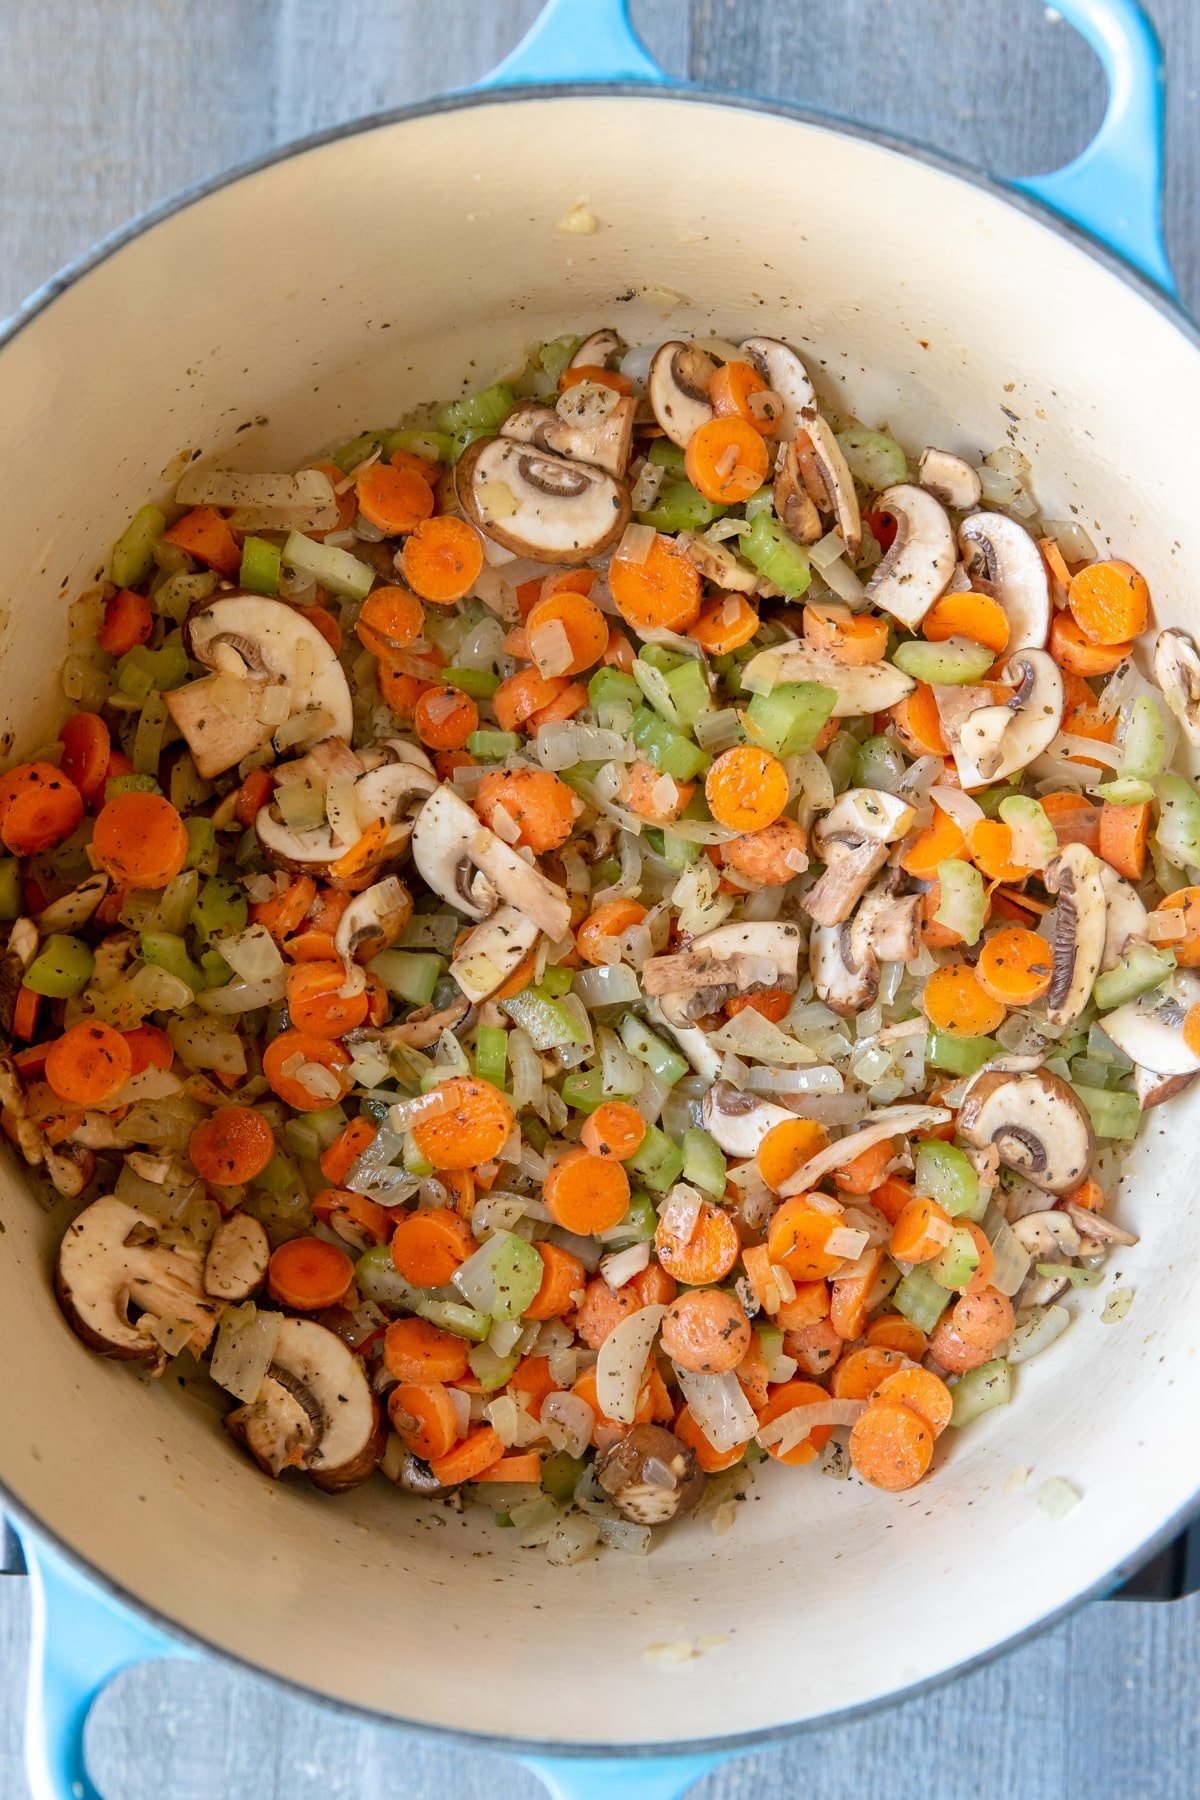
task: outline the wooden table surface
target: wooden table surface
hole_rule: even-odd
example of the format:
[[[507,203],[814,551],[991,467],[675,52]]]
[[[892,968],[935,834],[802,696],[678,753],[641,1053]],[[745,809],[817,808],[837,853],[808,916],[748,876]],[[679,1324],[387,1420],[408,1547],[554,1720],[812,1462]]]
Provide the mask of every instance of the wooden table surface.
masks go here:
[[[538,0],[87,0],[12,1],[0,14],[0,316],[89,243],[178,188],[308,132],[471,81],[494,64],[536,14]],[[1190,1601],[1097,1603],[1040,1640],[963,1680],[856,1725],[818,1733],[728,1765],[695,1789],[696,1800],[782,1800],[803,1790],[829,1800],[876,1794],[891,1800],[1075,1800],[1183,1800],[1200,1792],[1200,1595]],[[715,87],[752,90],[842,112],[1010,175],[1060,165],[1085,144],[1104,107],[1099,67],[1078,38],[1034,0],[635,0],[634,18],[667,69]],[[520,1800],[541,1790],[516,1766],[382,1728],[361,1727],[216,1665],[144,1667],[119,1679],[97,1705],[89,1733],[91,1768],[107,1800],[381,1800],[384,1795]],[[1200,9],[1194,0],[1148,0],[1166,47],[1170,82],[1167,237],[1186,303],[1200,304],[1197,171],[1200,166]],[[26,1800],[19,1741],[29,1633],[24,1582],[0,1580],[0,1797]],[[998,1557],[996,1580],[1012,1578]]]

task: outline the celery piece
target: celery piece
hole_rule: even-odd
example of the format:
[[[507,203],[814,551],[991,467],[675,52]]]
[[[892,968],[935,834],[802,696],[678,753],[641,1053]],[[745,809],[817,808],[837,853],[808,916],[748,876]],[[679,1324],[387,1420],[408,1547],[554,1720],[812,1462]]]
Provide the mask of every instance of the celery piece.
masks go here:
[[[1088,1112],[1097,1136],[1109,1139],[1132,1141],[1138,1133],[1141,1116],[1136,1097],[1131,1093],[1092,1087],[1085,1084],[1074,1084],[1074,1090]]]
[[[386,460],[398,451],[404,451],[432,462],[449,463],[453,453],[453,440],[450,435],[428,428],[401,427],[381,434],[382,454]]]
[[[941,1286],[949,1290],[960,1291],[967,1285],[979,1264],[979,1252],[971,1233],[964,1227],[955,1227],[949,1241],[935,1257],[926,1264],[933,1279]]]
[[[634,715],[632,733],[634,743],[648,761],[661,772],[671,775],[677,781],[692,780],[709,769],[712,760],[686,737],[676,731],[647,706],[639,706]]]
[[[1116,966],[1097,977],[1093,989],[1095,1005],[1103,1011],[1111,1010],[1159,985],[1176,966],[1175,955],[1168,949],[1135,940],[1131,941]]]
[[[475,1047],[475,1071],[478,1077],[489,1082],[498,1089],[503,1089],[506,1077],[508,1038],[507,1030],[501,1026],[481,1024],[477,1027]]]
[[[649,1126],[638,1150],[626,1165],[629,1171],[636,1174],[648,1189],[659,1193],[668,1191],[681,1176],[684,1161],[683,1152],[657,1126]]]
[[[540,1052],[569,1045],[579,1045],[588,1042],[585,1028],[569,1009],[543,987],[533,986],[500,1002],[502,1008],[516,1025],[528,1032],[535,1049]]]
[[[496,383],[473,395],[466,396],[442,409],[438,417],[438,426],[455,440],[455,447],[459,452],[476,436],[493,433],[516,402],[516,395],[512,387],[506,383]]]
[[[347,1116],[341,1104],[335,1104],[328,1107],[306,1113],[303,1121],[315,1132],[319,1149],[323,1152],[329,1148],[348,1123]]]
[[[219,952],[212,948],[201,951],[198,961],[205,988],[223,987],[234,979],[234,971]]]
[[[2,858],[0,862],[0,922],[13,922],[22,915],[22,899],[19,861],[15,858]]]
[[[490,700],[501,682],[501,677],[490,670],[482,669],[449,667],[441,671],[444,683],[455,688],[476,700]]]
[[[511,1231],[498,1230],[455,1271],[453,1283],[467,1302],[489,1315],[493,1321],[519,1319],[534,1301],[542,1283],[545,1267],[535,1246]]]
[[[658,1225],[658,1215],[654,1200],[650,1192],[638,1191],[632,1194],[626,1213],[618,1224],[599,1235],[606,1247],[619,1248],[637,1242],[649,1241],[654,1238]]]
[[[990,1059],[1003,1054],[1002,1045],[988,1037],[963,1038],[934,1029],[927,1034],[926,1061],[932,1066],[954,1075],[967,1076],[974,1074]]]
[[[1039,1262],[1034,1265],[1036,1273],[1044,1278],[1055,1280],[1065,1280],[1074,1288],[1089,1287],[1099,1285],[1106,1278],[1100,1269],[1089,1269],[1081,1268],[1069,1263]]]
[[[195,869],[204,874],[215,873],[219,861],[215,830],[211,818],[196,813],[185,820],[188,840],[188,848],[184,868]]]
[[[936,921],[954,931],[969,945],[976,944],[986,918],[988,903],[981,874],[974,866],[958,858],[946,858],[939,862],[937,869],[940,890],[939,903],[934,915]]]
[[[370,456],[380,446],[386,434],[381,431],[367,431],[356,436],[332,452],[329,459],[346,475]]]
[[[912,1323],[925,1332],[931,1332],[951,1300],[949,1292],[935,1281],[924,1264],[917,1264],[904,1275],[892,1295],[892,1305]]]
[[[754,693],[741,718],[748,738],[779,756],[798,754],[810,749],[830,716],[837,699],[836,690],[823,684],[810,682],[779,683],[768,693]]]
[[[589,705],[598,712],[602,706],[624,704],[637,708],[642,698],[637,683],[633,676],[615,668],[604,666],[593,675],[588,683]]]
[[[473,1347],[468,1356],[469,1367],[485,1392],[492,1392],[506,1385],[521,1359],[519,1352],[513,1352],[504,1357],[499,1357],[485,1341]]]
[[[955,1427],[965,1426],[994,1407],[1008,1404],[1012,1399],[1013,1378],[1011,1365],[1004,1358],[997,1358],[970,1371],[961,1377],[952,1388],[953,1403],[950,1424]]]
[[[891,660],[903,672],[919,681],[936,684],[964,684],[980,681],[996,660],[993,650],[964,637],[952,636],[942,641],[908,640],[898,646]]]
[[[660,854],[670,867],[681,870],[696,862],[700,855],[700,845],[675,833],[648,827],[644,833],[645,840]]]
[[[1028,868],[1042,869],[1056,853],[1058,846],[1056,833],[1040,801],[1030,796],[1009,794],[999,800],[997,810],[999,819],[1009,826],[1012,836],[1012,848],[1009,861]]]
[[[402,1166],[409,1175],[422,1179],[434,1174],[434,1167],[420,1152],[411,1136],[407,1134],[404,1139],[402,1158]]]
[[[189,956],[183,938],[171,933],[144,929],[140,935],[140,954],[147,964],[164,969],[185,983],[194,993],[204,988],[206,984],[202,973]]]
[[[239,583],[242,588],[262,595],[273,596],[277,594],[282,560],[280,547],[268,540],[251,535],[244,538]]]
[[[1018,787],[1008,783],[997,785],[980,791],[972,795],[987,818],[994,819],[1000,817],[1000,807],[1006,800],[1021,795]]]
[[[873,494],[895,484],[906,483],[909,479],[908,462],[904,451],[894,438],[882,432],[861,427],[852,427],[837,433],[837,439],[853,478]]]
[[[600,1068],[570,1070],[563,1080],[560,1089],[560,1095],[566,1105],[576,1111],[589,1114],[595,1111],[607,1097],[604,1092]]]
[[[726,1158],[714,1138],[706,1131],[698,1127],[688,1127],[683,1136],[683,1179],[717,1200],[724,1196],[726,1184]]]
[[[1200,797],[1193,782],[1179,774],[1169,773],[1160,777],[1156,784],[1159,815],[1155,839],[1164,856],[1179,866],[1200,865]]]
[[[445,958],[434,953],[389,949],[381,952],[368,963],[368,970],[377,976],[391,995],[415,1007],[425,1006],[431,1002],[436,985],[445,963]]]
[[[364,1298],[393,1313],[413,1313],[422,1300],[422,1293],[400,1275],[393,1262],[387,1243],[374,1246],[358,1258],[355,1267],[355,1281]]]
[[[728,512],[729,508],[707,500],[687,479],[664,481],[651,508],[636,515],[639,522],[651,526],[657,531],[672,535],[681,532],[697,533]]]
[[[141,702],[145,700],[154,689],[153,668],[154,653],[139,644],[120,657],[114,669],[114,681],[117,688],[131,699]]]
[[[521,1122],[522,1137],[540,1155],[544,1154],[550,1136],[548,1128],[544,1122],[534,1114],[523,1115]]]
[[[839,730],[824,753],[822,758],[836,794],[842,793],[852,785],[853,770],[859,746],[858,740],[843,728]]]
[[[164,514],[156,507],[147,505],[137,510],[124,532],[114,545],[111,553],[110,572],[113,582],[120,588],[134,587],[150,574],[154,566],[154,545],[167,529]]]
[[[653,465],[662,467],[680,476],[685,473],[686,459],[684,450],[669,439],[664,437],[653,440],[646,459]]]
[[[53,933],[44,940],[38,954],[25,972],[23,985],[36,993],[51,998],[69,998],[81,992],[91,978],[95,960],[92,950],[79,938],[65,934]]]
[[[248,903],[246,893],[239,883],[219,877],[213,877],[205,881],[192,908],[189,923],[205,946],[217,935],[236,935],[245,930],[248,920]]]
[[[281,1193],[294,1191],[301,1185],[298,1172],[287,1156],[277,1149],[272,1156],[267,1166],[254,1180],[254,1185],[273,1193]]]
[[[551,964],[544,970],[540,984],[541,989],[552,998],[559,999],[571,992],[575,971],[562,965]]]
[[[981,1216],[986,1207],[987,1196],[981,1194],[978,1178],[965,1152],[961,1148],[938,1139],[922,1139],[917,1143],[914,1161],[914,1193],[932,1198],[951,1216],[963,1216],[973,1220]]]
[[[1139,695],[1133,702],[1121,742],[1121,761],[1117,772],[1118,778],[1147,781],[1158,775],[1162,767],[1166,747],[1165,728],[1157,704],[1146,695]]]
[[[487,1315],[464,1303],[431,1298],[418,1299],[415,1309],[418,1316],[440,1329],[476,1344],[484,1343],[490,1333],[492,1321]]]
[[[649,644],[643,646],[638,655],[638,660],[644,665],[650,665],[665,674],[695,660],[682,652],[660,644]]]
[[[810,585],[811,572],[807,553],[789,534],[773,513],[764,510],[756,515],[747,532],[740,535],[738,542],[740,553],[758,572],[792,598],[802,595]]]
[[[374,570],[343,549],[314,540],[293,529],[282,548],[282,562],[295,571],[307,574],[331,592],[347,598],[362,600],[369,593],[374,581]]]
[[[854,785],[893,792],[907,765],[901,745],[891,733],[885,733],[867,738],[860,746],[856,755],[852,778]]]
[[[665,672],[664,678],[680,725],[689,732],[699,717],[714,711],[715,707],[703,664],[699,659],[683,658],[675,668]]]
[[[466,748],[472,756],[488,760],[502,760],[521,748],[522,740],[518,734],[494,729],[480,729],[469,733]]]
[[[582,1458],[573,1457],[563,1450],[547,1456],[542,1464],[541,1477],[543,1490],[555,1501],[564,1504],[570,1501],[587,1465]]]
[[[625,1013],[620,1025],[620,1037],[627,1050],[637,1059],[647,1065],[659,1079],[672,1086],[689,1072],[690,1065],[678,1051],[644,1023],[635,1013]]]
[[[591,888],[597,890],[617,884],[621,878],[621,867],[619,859],[609,856],[591,866]]]
[[[565,334],[543,344],[537,352],[537,360],[539,367],[557,383],[579,348],[582,340],[576,335]]]
[[[1114,807],[1146,805],[1154,799],[1154,788],[1150,782],[1139,778],[1122,778],[1100,784],[1093,791]]]

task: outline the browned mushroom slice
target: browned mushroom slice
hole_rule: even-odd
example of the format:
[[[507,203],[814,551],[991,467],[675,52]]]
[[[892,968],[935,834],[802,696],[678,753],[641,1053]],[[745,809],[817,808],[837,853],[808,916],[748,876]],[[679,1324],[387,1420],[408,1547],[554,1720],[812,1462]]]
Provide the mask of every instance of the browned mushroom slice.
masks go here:
[[[615,330],[605,327],[597,330],[582,340],[570,361],[569,367],[606,368],[614,358],[620,355],[624,348],[624,342]]]
[[[853,789],[839,797],[832,809],[814,824],[812,836],[813,850],[826,864],[824,872],[801,902],[817,925],[832,926],[847,920],[872,879],[886,860],[889,845],[903,836],[914,818],[913,807],[885,790]]]
[[[704,1489],[704,1479],[692,1450],[671,1432],[657,1425],[636,1425],[596,1460],[596,1478],[622,1516],[638,1524],[653,1526],[664,1524],[694,1508]]]
[[[1065,703],[1062,675],[1052,657],[1044,650],[1032,647],[1020,650],[1005,663],[1000,678],[1015,686],[1012,694],[1004,703],[994,703],[988,690],[969,690],[982,702],[953,715],[942,708],[942,695],[954,699],[955,689],[938,689],[939,710],[954,756],[959,779],[964,788],[976,788],[1017,773],[1048,749],[1060,729]]]
[[[555,941],[562,938],[570,926],[570,906],[567,894],[492,832],[450,786],[444,783],[425,802],[415,822],[412,839],[413,859],[425,882],[448,903],[478,922],[491,917],[502,898]]]
[[[242,1302],[256,1292],[265,1278],[270,1255],[270,1244],[265,1228],[259,1220],[246,1213],[234,1212],[219,1224],[210,1243],[204,1265],[203,1284],[205,1292],[215,1301]]]
[[[642,969],[643,992],[660,999],[665,1016],[674,1025],[687,1026],[723,1005],[726,999],[768,987],[794,993],[796,988],[800,934],[795,924],[772,921],[744,921],[720,926],[695,938],[687,951],[648,959]]]
[[[680,340],[671,340],[660,346],[650,365],[647,382],[647,392],[657,423],[673,442],[684,449],[693,434],[714,416],[708,395],[717,364],[706,353]]]
[[[1103,958],[1106,935],[1106,907],[1100,860],[1082,844],[1075,843],[1064,846],[1045,868],[1043,879],[1047,891],[1057,897],[1053,923],[1051,984],[1046,997],[1046,1016],[1052,1024],[1060,1026],[1072,1023],[1088,1004]]]
[[[784,405],[778,433],[781,441],[792,442],[800,426],[802,410],[816,406],[816,396],[806,369],[800,357],[786,343],[770,338],[756,337],[745,340],[740,347],[743,354],[770,389],[779,396]]]
[[[224,1423],[267,1473],[277,1478],[287,1467],[305,1470],[317,1485],[333,1493],[365,1482],[378,1464],[383,1451],[384,1436],[378,1406],[360,1360],[334,1333],[312,1320],[288,1318],[281,1325],[270,1366],[255,1400],[232,1411]]]
[[[1090,1118],[1071,1086],[1044,1068],[1016,1071],[986,1068],[971,1080],[962,1099],[957,1122],[960,1136],[976,1148],[995,1144],[1003,1164],[1043,1191],[1060,1194],[1077,1186],[1089,1176],[1095,1155],[1095,1141]]]
[[[881,963],[913,961],[919,952],[922,897],[917,894],[901,897],[894,893],[894,876],[888,875],[864,896],[851,920],[832,926],[815,925],[810,936],[810,968],[817,997],[843,1016],[849,1018],[872,1004],[878,994]]]
[[[184,1320],[195,1324],[189,1347],[198,1353],[205,1349],[215,1328],[218,1308],[202,1291],[203,1252],[162,1243],[156,1221],[112,1195],[95,1200],[67,1229],[60,1246],[55,1275],[56,1294],[69,1324],[89,1347],[112,1359],[160,1361],[161,1351],[145,1329],[129,1317],[131,1306],[152,1317]]]
[[[351,900],[337,926],[334,941],[335,952],[347,963],[351,961],[366,962],[397,941],[413,912],[412,898],[404,884],[395,876],[389,876],[364,890]]]
[[[455,468],[455,490],[464,512],[488,538],[519,555],[540,561],[578,565],[603,552],[618,540],[630,518],[630,498],[626,486],[599,468],[538,450],[505,437],[479,439],[464,452]]]
[[[819,507],[834,514],[850,561],[857,562],[861,548],[861,515],[853,478],[835,434],[813,405],[802,409],[795,444],[799,471],[810,496]]]
[[[383,820],[391,825],[381,860],[399,858],[411,839],[416,805],[437,787],[436,777],[413,762],[390,762],[361,774],[354,786],[355,809],[364,829],[369,819]],[[255,819],[255,830],[264,854],[278,866],[293,872],[327,874],[350,846],[335,835],[327,821],[307,829],[292,830],[284,821],[276,798],[260,810]]]
[[[561,396],[555,408],[533,400],[521,401],[506,417],[501,428],[502,436],[603,469],[615,478],[623,478],[629,461],[637,402],[596,384],[578,383]]]

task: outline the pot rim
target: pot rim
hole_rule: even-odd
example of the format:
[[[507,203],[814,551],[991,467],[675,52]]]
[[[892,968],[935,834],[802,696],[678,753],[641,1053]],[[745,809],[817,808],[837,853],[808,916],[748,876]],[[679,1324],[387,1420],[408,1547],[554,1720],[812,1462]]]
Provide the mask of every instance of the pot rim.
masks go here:
[[[295,140],[191,184],[112,231],[37,287],[0,326],[0,355],[70,287],[154,227],[247,177],[326,146],[397,124],[483,106],[530,102],[540,99],[647,98],[766,114],[890,151],[970,185],[1071,242],[1173,324],[1193,349],[1200,353],[1200,327],[1182,305],[1098,239],[1036,198],[991,174],[901,134],[867,126],[838,114],[734,90],[716,90],[689,83],[661,87],[630,81],[554,83],[463,90],[396,108],[384,109]],[[343,1699],[278,1673],[181,1625],[107,1576],[14,1497],[0,1473],[0,1507],[49,1543],[70,1565],[113,1602],[150,1622],[163,1634],[306,1700],[354,1719],[498,1754],[576,1760],[600,1757],[638,1761],[709,1754],[719,1757],[783,1743],[813,1731],[861,1719],[935,1690],[1017,1648],[1061,1622],[1088,1601],[1104,1597],[1139,1570],[1200,1515],[1200,1489],[1171,1519],[1097,1580],[1058,1607],[970,1657],[880,1697],[862,1700],[806,1720],[767,1726],[721,1736],[637,1744],[543,1740],[506,1736],[409,1718]]]

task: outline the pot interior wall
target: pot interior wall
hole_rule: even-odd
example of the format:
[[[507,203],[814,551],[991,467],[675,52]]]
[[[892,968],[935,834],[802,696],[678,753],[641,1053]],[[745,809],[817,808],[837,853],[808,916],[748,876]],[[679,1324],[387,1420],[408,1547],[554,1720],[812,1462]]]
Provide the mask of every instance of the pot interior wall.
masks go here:
[[[1147,572],[1161,619],[1196,623],[1200,520],[1190,491],[1200,360],[1180,328],[1077,248],[992,195],[889,150],[799,122],[713,103],[596,96],[477,104],[375,128],[258,172],[168,218],[93,270],[21,331],[0,357],[0,567],[4,604],[0,720],[23,749],[57,723],[56,671],[65,649],[67,600],[95,580],[107,546],[181,450],[221,453],[243,467],[285,466],[364,425],[394,422],[410,405],[482,384],[531,341],[611,322],[632,342],[708,330],[780,334],[802,351],[825,397],[907,440],[981,453],[1010,438],[1035,461],[1045,510],[1077,516]],[[561,1572],[478,1520],[408,1502],[380,1480],[338,1501],[261,1478],[226,1442],[213,1402],[170,1376],[149,1384],[86,1353],[61,1323],[47,1280],[64,1213],[46,1212],[13,1165],[0,1170],[4,1254],[0,1333],[0,1474],[22,1504],[124,1589],[203,1638],[286,1678],[401,1718],[531,1739],[605,1742],[704,1739],[784,1724],[885,1695],[987,1649],[1099,1580],[1189,1500],[1200,1481],[1196,1440],[1178,1427],[1200,1403],[1200,1326],[1190,1287],[1200,1248],[1196,1103],[1156,1112],[1126,1177],[1118,1216],[1144,1236],[1115,1266],[1138,1295],[1124,1324],[1104,1327],[1093,1295],[1054,1351],[1020,1372],[1018,1401],[941,1450],[937,1478],[897,1499],[806,1471],[767,1470],[724,1537],[704,1518],[665,1538],[648,1559],[608,1558]],[[1030,1495],[1050,1475],[1069,1477],[1084,1500],[1055,1527]],[[649,1645],[707,1639],[703,1655],[667,1669],[643,1657]],[[558,227],[577,201],[595,215],[594,234]],[[1009,1492],[1013,1470],[1029,1467],[1031,1486]]]

